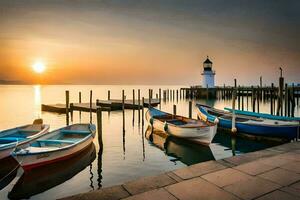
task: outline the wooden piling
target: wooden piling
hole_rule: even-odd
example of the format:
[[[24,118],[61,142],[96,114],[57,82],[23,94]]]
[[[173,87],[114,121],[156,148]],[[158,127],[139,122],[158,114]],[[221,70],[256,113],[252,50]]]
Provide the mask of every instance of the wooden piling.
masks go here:
[[[92,123],[92,90],[90,90],[90,123]]]
[[[192,101],[189,101],[189,118],[192,118]]]
[[[67,90],[65,91],[66,103],[66,124],[68,127],[69,123],[69,91]]]
[[[82,95],[80,91],[79,94],[79,103],[82,103]],[[79,119],[81,123],[81,111],[79,111]]]
[[[122,92],[122,109],[123,123],[123,132],[125,132],[125,94],[123,89]]]
[[[231,131],[233,134],[237,132],[237,130],[235,124],[236,117],[235,114],[235,104],[237,92],[236,88],[234,88],[232,95],[232,127]]]
[[[144,124],[144,106],[142,106],[142,127]],[[142,105],[144,105],[144,97],[142,97]]]
[[[281,115],[282,117],[283,113],[283,92],[284,82],[284,78],[281,76],[279,79],[279,87],[278,91],[279,89],[278,93],[279,93],[277,100],[278,98],[277,107],[277,115]]]
[[[260,110],[260,98],[259,97],[260,95],[259,88],[256,93],[257,107],[257,111],[259,114]]]
[[[98,136],[98,140],[100,148],[104,147],[103,146],[102,133],[102,112],[101,107],[97,107],[96,114],[97,112],[97,126]]]
[[[177,112],[176,111],[176,105],[174,103],[173,108],[173,115],[175,116]]]
[[[286,82],[284,92],[284,100],[285,98],[284,103],[285,107],[284,111],[284,115],[287,116],[288,112],[288,103],[289,105],[288,98],[288,87]]]
[[[251,98],[252,102],[252,111],[255,112],[255,99],[256,101],[255,96],[255,88],[254,90],[253,86],[251,86],[252,94],[252,100]]]
[[[139,107],[141,106],[140,102],[141,104],[140,99],[140,89],[138,89],[138,122],[140,125],[140,110],[141,108]]]
[[[270,112],[272,116],[274,114],[273,110],[274,110],[273,104],[274,106],[273,102],[274,88],[274,83],[271,84],[270,97]]]
[[[159,103],[160,101],[159,105],[160,110],[161,108],[161,88],[159,88]]]
[[[110,100],[110,90],[108,90],[108,100]]]
[[[150,88],[148,93],[149,95],[149,101],[148,108],[151,108],[151,104],[152,92]]]

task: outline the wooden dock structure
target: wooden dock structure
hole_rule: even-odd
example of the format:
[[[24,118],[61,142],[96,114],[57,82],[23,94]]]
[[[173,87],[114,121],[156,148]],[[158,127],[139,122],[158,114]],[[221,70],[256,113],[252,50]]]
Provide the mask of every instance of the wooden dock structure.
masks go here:
[[[109,111],[122,110],[122,100],[114,99],[110,99],[112,100],[99,100],[95,103],[70,103],[69,110],[69,112],[74,111],[90,112],[90,111],[94,112],[98,111],[97,110],[100,106],[102,111]],[[41,107],[42,111],[59,113],[62,114],[66,113],[66,104],[42,104]],[[139,105],[137,104],[132,100],[126,100],[124,101],[124,105],[125,109],[140,109],[143,107],[148,107],[149,105],[149,99],[145,99],[143,105]],[[160,104],[160,103],[159,99],[151,99],[151,106],[156,106]]]

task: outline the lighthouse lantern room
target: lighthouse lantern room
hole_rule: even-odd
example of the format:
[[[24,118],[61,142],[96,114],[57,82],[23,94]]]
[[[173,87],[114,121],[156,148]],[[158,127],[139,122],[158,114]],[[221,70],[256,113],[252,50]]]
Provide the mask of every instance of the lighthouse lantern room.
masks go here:
[[[214,79],[215,73],[216,72],[212,70],[212,63],[207,55],[207,59],[203,62],[203,68],[202,77],[203,75],[202,83],[202,87],[204,88],[208,87],[209,88],[214,88],[215,86]]]

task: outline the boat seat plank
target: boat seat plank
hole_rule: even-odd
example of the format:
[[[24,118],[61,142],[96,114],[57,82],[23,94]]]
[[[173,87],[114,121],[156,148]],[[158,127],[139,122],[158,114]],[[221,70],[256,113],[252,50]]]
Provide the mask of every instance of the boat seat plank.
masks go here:
[[[64,130],[59,131],[64,134],[90,134],[90,131],[86,130],[68,130],[64,129]]]
[[[50,140],[44,139],[46,140],[37,140],[38,142],[43,143],[63,143],[74,144],[75,142],[74,141],[66,140],[52,140],[48,139]]]

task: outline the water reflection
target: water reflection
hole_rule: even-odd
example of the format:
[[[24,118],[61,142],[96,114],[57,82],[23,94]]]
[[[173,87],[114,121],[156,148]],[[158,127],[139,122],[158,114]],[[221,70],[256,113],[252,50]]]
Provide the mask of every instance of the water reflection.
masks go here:
[[[42,102],[41,95],[41,86],[39,85],[35,85],[33,86],[34,90],[34,114],[35,118],[41,118],[41,100]]]
[[[162,150],[169,156],[174,157],[170,160],[176,163],[176,161],[179,161],[187,165],[190,165],[210,160],[214,160],[214,157],[212,152],[209,146],[205,146],[197,144],[192,143],[186,140],[169,136],[165,133],[161,131],[155,130],[151,133],[151,128],[148,127],[145,134],[146,138],[149,140],[156,146]]]
[[[41,167],[35,169],[27,172],[24,172],[9,194],[8,193],[8,198],[13,199],[21,199],[28,198],[34,195],[45,191],[68,180],[77,174],[88,166],[96,157],[96,153],[94,144],[93,144],[74,157],[70,159],[60,162]]]
[[[1,159],[0,172],[0,190],[7,186],[15,177],[17,173],[19,166],[19,165],[15,160],[13,157],[6,157],[8,158]]]

